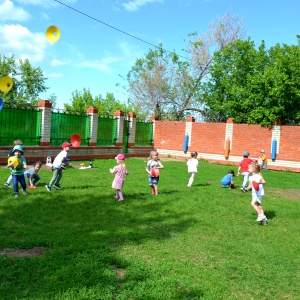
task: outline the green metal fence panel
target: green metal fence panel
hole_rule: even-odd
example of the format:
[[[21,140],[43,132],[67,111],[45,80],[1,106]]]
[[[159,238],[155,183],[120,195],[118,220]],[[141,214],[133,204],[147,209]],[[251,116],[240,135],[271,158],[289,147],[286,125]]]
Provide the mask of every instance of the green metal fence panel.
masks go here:
[[[41,136],[41,122],[42,112],[38,110],[32,109],[23,109],[4,107],[0,113],[0,146],[6,146],[13,145],[13,141],[17,139],[21,140],[23,143],[23,145],[32,146],[39,145]]]
[[[50,146],[59,146],[66,141],[70,141],[72,135],[77,134],[82,138],[81,146],[88,146],[90,137],[90,116],[80,115],[61,113],[52,112],[51,119],[51,125]]]
[[[117,138],[117,119],[107,118],[103,117],[99,117],[98,120],[98,125],[97,140],[96,145],[100,146],[107,145],[115,145]]]
[[[135,145],[140,146],[145,146],[152,145],[153,141],[153,123],[151,122],[141,122],[137,121],[136,124],[135,143]]]

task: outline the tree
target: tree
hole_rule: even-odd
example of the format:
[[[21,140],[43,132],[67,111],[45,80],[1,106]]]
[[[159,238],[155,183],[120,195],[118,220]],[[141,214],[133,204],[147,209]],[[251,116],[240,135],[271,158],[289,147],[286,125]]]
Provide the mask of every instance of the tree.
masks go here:
[[[143,118],[144,116],[138,112],[137,108],[128,101],[127,103],[122,103],[116,99],[113,93],[107,93],[105,99],[100,95],[93,98],[93,97],[89,89],[84,88],[82,92],[76,90],[72,95],[71,105],[65,103],[64,105],[66,112],[73,112],[85,114],[88,107],[93,106],[97,108],[99,115],[106,116],[112,116],[116,110],[121,110],[125,112],[130,112],[130,111],[134,112],[139,115],[140,118]]]
[[[4,76],[10,76],[13,80],[13,85],[12,89],[8,93],[4,93],[0,91],[0,96],[6,104],[10,105],[27,104],[36,105],[38,101],[39,94],[47,90],[45,83],[46,78],[44,77],[43,73],[39,67],[37,68],[32,67],[28,59],[23,60],[19,59],[17,62],[14,57],[15,56],[7,57],[0,54],[0,79]]]
[[[226,121],[227,117],[231,117],[238,123],[260,124],[264,126],[269,126],[279,119],[285,124],[292,124],[300,122],[300,84],[299,80],[300,76],[300,46],[277,45],[267,50],[263,41],[257,50],[253,41],[247,41],[236,41],[221,51],[217,53],[214,64],[211,69],[209,81],[204,86],[205,93],[203,95],[203,99],[206,105],[205,112],[206,119],[210,121]]]
[[[52,108],[55,108],[57,104],[57,97],[53,92],[48,98],[48,99],[51,103],[52,104]]]
[[[150,49],[147,55],[143,58],[137,60],[135,64],[127,75],[128,89],[131,100],[146,114],[154,115],[158,106],[160,111],[170,113],[178,119],[185,117],[187,113],[203,112],[201,96],[201,83],[209,74],[210,68],[214,61],[215,55],[219,50],[223,49],[235,40],[244,38],[244,32],[241,19],[237,17],[230,11],[222,17],[210,25],[208,31],[204,34],[200,36],[197,32],[191,34],[186,53],[190,58],[185,61],[180,61],[180,57],[175,53],[171,53],[164,51],[162,45],[153,50]]]

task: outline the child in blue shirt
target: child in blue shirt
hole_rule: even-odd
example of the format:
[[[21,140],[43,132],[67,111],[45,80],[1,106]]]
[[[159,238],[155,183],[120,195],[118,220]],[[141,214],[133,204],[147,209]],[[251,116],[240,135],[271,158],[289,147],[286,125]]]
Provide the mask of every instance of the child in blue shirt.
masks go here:
[[[234,171],[233,170],[229,170],[227,175],[224,176],[221,181],[221,184],[223,188],[228,186],[231,189],[235,188],[233,180],[234,175]]]

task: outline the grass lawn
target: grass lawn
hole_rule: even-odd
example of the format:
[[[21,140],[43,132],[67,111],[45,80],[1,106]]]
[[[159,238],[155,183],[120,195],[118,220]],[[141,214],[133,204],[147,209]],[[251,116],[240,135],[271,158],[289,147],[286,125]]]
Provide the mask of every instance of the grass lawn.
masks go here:
[[[127,177],[123,191],[125,201],[119,203],[114,197],[114,191],[111,187],[113,176],[108,169],[115,166],[115,160],[94,160],[94,169],[84,170],[68,167],[61,181],[62,190],[52,189],[51,194],[43,187],[51,180],[52,172],[43,169],[39,172],[41,179],[37,190],[28,190],[29,196],[22,195],[15,199],[12,190],[3,185],[10,172],[5,168],[0,169],[1,184],[0,217],[0,294],[0,299],[55,299],[59,300],[70,299],[165,299],[300,299],[300,245],[299,234],[300,174],[289,172],[262,172],[266,182],[263,206],[270,223],[265,227],[256,222],[257,215],[250,205],[251,192],[243,193],[239,189],[243,177],[233,177],[238,189],[232,190],[221,188],[220,180],[232,167],[201,162],[192,188],[187,188],[188,176],[186,162],[162,161],[166,169],[160,171],[159,196],[152,196],[147,182],[146,159],[126,159],[126,165],[130,173]],[[78,165],[82,162],[72,162]]]

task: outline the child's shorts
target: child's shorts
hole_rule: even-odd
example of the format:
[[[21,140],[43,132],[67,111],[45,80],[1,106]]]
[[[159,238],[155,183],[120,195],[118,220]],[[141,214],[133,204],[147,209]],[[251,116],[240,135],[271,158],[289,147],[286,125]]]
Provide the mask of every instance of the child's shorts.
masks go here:
[[[261,204],[262,202],[262,196],[260,195],[253,195],[252,198],[252,202],[255,202]]]
[[[149,175],[148,180],[149,185],[156,184],[158,184],[159,180],[159,175],[158,177],[154,177],[150,176]]]

